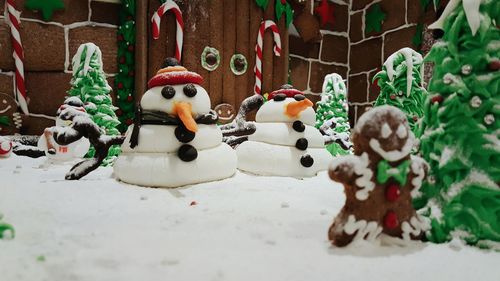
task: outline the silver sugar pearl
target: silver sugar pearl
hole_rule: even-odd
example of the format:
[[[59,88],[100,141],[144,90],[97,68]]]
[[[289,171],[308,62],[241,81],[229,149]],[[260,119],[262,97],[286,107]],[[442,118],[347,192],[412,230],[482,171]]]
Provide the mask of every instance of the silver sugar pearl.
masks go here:
[[[481,106],[482,102],[481,98],[477,96],[473,96],[470,101],[470,103],[471,107],[475,108],[479,108]]]
[[[495,121],[495,116],[494,118],[493,114],[487,114],[486,116],[485,114],[484,120],[485,124],[490,125],[494,123]]]
[[[429,175],[431,176],[428,176],[427,181],[431,184],[435,184],[436,180],[435,182],[435,177],[433,175]]]
[[[447,85],[451,84],[453,82],[452,75],[453,74],[448,73],[444,75],[443,79],[443,83]]]
[[[472,66],[468,64],[464,65],[463,65],[461,69],[462,74],[465,75],[469,75],[472,71]]]

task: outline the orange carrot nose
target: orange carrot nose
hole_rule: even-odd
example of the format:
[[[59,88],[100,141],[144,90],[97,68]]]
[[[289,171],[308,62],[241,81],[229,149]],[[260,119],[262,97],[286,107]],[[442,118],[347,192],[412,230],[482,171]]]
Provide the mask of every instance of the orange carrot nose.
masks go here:
[[[310,100],[306,98],[306,99],[299,101],[294,101],[287,104],[285,112],[287,116],[292,117],[296,117],[303,111],[309,107],[313,107],[313,103]]]
[[[173,114],[177,115],[180,119],[185,127],[190,131],[193,132],[197,132],[197,124],[192,115],[192,106],[190,103],[184,102],[178,102],[174,104],[173,110]]]

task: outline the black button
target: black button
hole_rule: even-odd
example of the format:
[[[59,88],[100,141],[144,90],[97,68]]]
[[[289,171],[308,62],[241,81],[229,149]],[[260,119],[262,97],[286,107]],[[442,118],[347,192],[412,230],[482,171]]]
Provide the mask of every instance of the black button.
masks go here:
[[[179,125],[175,130],[174,132],[177,139],[179,141],[183,143],[187,143],[192,141],[195,137],[195,133],[188,130],[183,126],[185,125]]]
[[[304,138],[299,138],[296,142],[295,147],[300,150],[306,150],[308,147],[308,140]]]
[[[192,146],[188,144],[185,144],[181,146],[178,151],[178,156],[181,160],[185,162],[189,162],[194,160],[197,158],[198,154],[196,149]]]
[[[312,166],[314,162],[313,158],[310,155],[306,154],[301,157],[300,162],[303,165],[301,166],[307,167],[307,168]]]
[[[298,120],[293,122],[293,129],[298,132],[304,132],[305,128],[305,126],[302,121]]]

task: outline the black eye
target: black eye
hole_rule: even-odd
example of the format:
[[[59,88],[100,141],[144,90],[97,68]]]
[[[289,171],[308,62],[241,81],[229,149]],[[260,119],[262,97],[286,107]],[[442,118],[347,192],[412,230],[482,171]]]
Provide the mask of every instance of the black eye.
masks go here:
[[[176,92],[174,88],[171,86],[165,86],[162,90],[161,92],[162,96],[166,99],[170,99],[174,97]]]
[[[284,94],[276,94],[273,99],[273,100],[277,102],[282,101],[286,99],[286,95]]]
[[[188,84],[183,88],[184,94],[188,97],[193,97],[197,94],[197,90],[195,86],[192,84]]]
[[[305,96],[300,94],[296,94],[294,97],[294,98],[296,101],[300,101],[305,99]]]

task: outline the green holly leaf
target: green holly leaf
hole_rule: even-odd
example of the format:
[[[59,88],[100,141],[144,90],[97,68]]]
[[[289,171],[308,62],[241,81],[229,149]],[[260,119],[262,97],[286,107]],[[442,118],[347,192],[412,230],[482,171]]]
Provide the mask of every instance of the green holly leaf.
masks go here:
[[[6,126],[10,126],[11,123],[9,117],[7,116],[0,116],[0,125]]]
[[[365,17],[365,33],[368,33],[373,31],[378,32],[382,31],[381,30],[382,24],[386,17],[386,15],[382,10],[379,3],[372,5],[368,10]]]
[[[423,24],[419,23],[416,28],[416,32],[412,39],[412,42],[414,46],[419,47],[421,46],[423,38]]]
[[[280,2],[282,1],[278,0],[275,3],[275,9],[276,17],[278,21],[280,20],[282,15],[285,10],[285,5]]]
[[[291,5],[287,3],[286,7],[285,8],[286,21],[286,25],[288,28],[290,24],[293,20],[293,15],[294,13],[292,8]]]
[[[269,0],[255,0],[257,5],[261,8],[265,10],[267,8]]]
[[[46,21],[52,20],[51,19],[54,11],[64,9],[64,4],[62,0],[27,0],[25,3],[25,7],[30,10],[37,10],[41,11],[43,19]]]
[[[293,11],[290,4],[287,2],[284,3],[286,4],[282,4],[281,1],[277,0],[275,3],[275,12],[277,20],[279,21],[284,13],[285,13],[286,24],[287,28],[289,25],[293,20]]]

